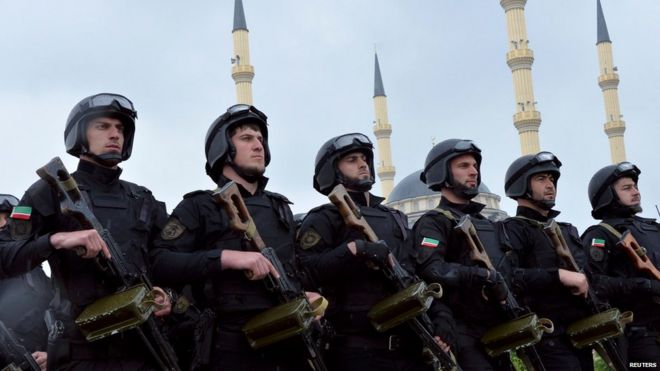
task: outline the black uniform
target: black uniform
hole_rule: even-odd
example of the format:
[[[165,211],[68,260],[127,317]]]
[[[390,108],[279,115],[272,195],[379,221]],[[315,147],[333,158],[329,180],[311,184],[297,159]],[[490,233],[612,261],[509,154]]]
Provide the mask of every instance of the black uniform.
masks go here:
[[[512,286],[521,303],[530,307],[539,317],[548,318],[553,321],[555,329],[553,333],[544,335],[537,347],[537,349],[546,368],[550,370],[593,370],[593,363],[591,349],[578,350],[573,348],[565,332],[567,326],[573,322],[589,315],[584,298],[573,295],[559,280],[558,268],[566,268],[566,264],[558,257],[550,239],[543,230],[543,223],[559,215],[558,211],[550,210],[547,218],[531,208],[518,206],[516,217],[511,217],[504,221],[505,229],[513,250],[510,261],[513,267]],[[582,250],[580,237],[575,227],[567,223],[558,223],[570,250],[577,264],[583,268],[586,263],[586,258]]]
[[[594,225],[587,229],[582,237],[597,290],[610,300],[611,304],[621,310],[631,310],[634,314],[634,321],[626,327],[626,342],[623,346],[622,356],[630,362],[654,362],[660,365],[660,346],[657,339],[660,334],[660,298],[660,282],[651,282],[645,274],[635,269],[631,260],[623,249],[616,246],[622,232],[629,230],[640,245],[644,247],[650,260],[656,268],[660,268],[660,226],[655,220],[634,216],[615,218],[606,218],[602,221],[615,230],[611,230],[602,225]]]
[[[398,290],[385,277],[381,271],[369,268],[364,261],[353,255],[347,247],[347,242],[366,239],[362,234],[347,227],[335,205],[327,204],[311,210],[304,219],[299,235],[300,254],[303,265],[308,269],[322,293],[330,302],[325,316],[331,323],[336,333],[336,337],[332,341],[326,361],[331,368],[337,370],[428,370],[421,357],[422,344],[404,324],[385,333],[378,333],[367,318],[367,313],[375,304]],[[406,241],[409,231],[406,217],[400,212],[382,205],[383,198],[369,194],[369,207],[364,192],[348,192],[364,217],[379,238],[385,241],[393,254],[403,266],[410,268],[410,256]],[[444,325],[446,335],[452,332],[446,327],[449,315],[445,313],[444,318],[436,318],[437,325]]]
[[[304,369],[305,357],[299,340],[295,338],[257,350],[252,350],[241,328],[248,320],[266,310],[279,304],[276,295],[267,289],[263,281],[249,281],[241,270],[221,270],[221,255],[223,250],[254,251],[244,234],[231,229],[224,209],[212,199],[212,191],[196,191],[186,195],[173,212],[156,244],[157,249],[152,253],[156,278],[174,285],[192,284],[194,299],[199,306],[212,308],[216,316],[210,362],[210,369],[245,370],[291,370]],[[240,192],[262,238],[267,245],[273,247],[287,272],[280,272],[296,282],[294,261],[295,226],[288,199],[281,195],[263,190],[266,182],[264,178],[254,196],[239,184]],[[226,184],[229,180],[221,176],[219,180],[219,186]]]
[[[459,365],[466,370],[510,369],[511,365],[507,357],[489,358],[479,340],[486,330],[506,320],[506,315],[499,305],[490,303],[483,298],[482,293],[488,274],[487,270],[476,266],[469,256],[470,247],[463,236],[453,230],[462,215],[470,215],[480,238],[494,266],[501,270],[500,263],[505,252],[502,235],[498,232],[496,226],[479,213],[485,205],[471,201],[465,205],[451,203],[443,196],[438,207],[425,213],[414,225],[414,246],[417,263],[417,270],[421,277],[428,282],[439,282],[444,288],[443,300],[453,311],[457,328],[457,356]]]
[[[11,220],[9,229],[14,235],[15,241],[9,241],[5,234],[0,249],[8,248],[19,253],[10,255],[3,263],[13,275],[32,268],[48,258],[56,288],[62,304],[56,309],[58,320],[63,322],[66,331],[48,347],[49,369],[62,368],[106,370],[135,369],[154,369],[151,355],[135,333],[130,331],[116,335],[91,343],[86,341],[73,322],[86,306],[118,290],[119,284],[108,272],[101,271],[94,259],[82,259],[72,250],[54,250],[49,241],[50,236],[57,232],[73,231],[81,229],[79,224],[71,218],[61,215],[57,194],[42,179],[29,187],[19,205],[32,207],[30,220]],[[164,204],[156,200],[148,189],[119,179],[122,169],[112,169],[99,166],[81,159],[77,171],[72,174],[101,224],[108,229],[119,246],[130,270],[136,273],[147,272],[147,253],[152,239],[166,220],[166,212]]]

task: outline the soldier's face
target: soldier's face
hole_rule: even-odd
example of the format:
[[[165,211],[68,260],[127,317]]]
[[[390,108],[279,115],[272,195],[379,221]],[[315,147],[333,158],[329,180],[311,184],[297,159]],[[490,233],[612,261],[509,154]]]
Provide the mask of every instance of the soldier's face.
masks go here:
[[[530,183],[530,187],[532,191],[532,199],[539,201],[555,201],[556,195],[556,191],[554,175],[550,173],[538,173],[531,176]]]
[[[238,127],[232,136],[231,140],[236,150],[233,160],[236,166],[251,174],[260,175],[264,173],[265,169],[265,152],[263,144],[263,136],[259,130],[248,126]]]
[[[478,164],[473,155],[466,154],[453,158],[450,163],[450,168],[455,185],[463,186],[468,189],[476,188],[478,185],[478,177],[479,173]]]
[[[117,153],[121,154],[124,142],[124,125],[120,120],[107,117],[102,117],[91,120],[88,124],[86,133],[89,150],[92,154],[99,156],[103,154],[113,153]]]
[[[641,201],[641,195],[637,185],[632,178],[626,177],[617,179],[613,184],[613,187],[615,191],[620,203],[624,206],[636,206],[640,205]]]
[[[4,212],[0,212],[0,229],[1,229],[5,226],[7,222],[7,218],[9,214]]]
[[[346,179],[355,181],[360,180],[369,180],[371,177],[367,156],[361,152],[357,151],[346,154],[337,163],[337,168]]]

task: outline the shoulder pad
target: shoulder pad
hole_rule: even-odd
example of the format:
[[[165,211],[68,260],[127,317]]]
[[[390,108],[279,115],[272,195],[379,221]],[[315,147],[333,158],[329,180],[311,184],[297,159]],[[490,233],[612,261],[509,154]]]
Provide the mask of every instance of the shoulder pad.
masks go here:
[[[212,194],[212,191],[210,190],[197,190],[185,194],[183,197],[185,199],[189,198],[202,194],[206,193],[210,195]]]
[[[270,197],[276,198],[277,199],[285,203],[290,204],[294,204],[288,198],[281,194],[264,190],[264,193]]]
[[[143,194],[152,194],[152,193],[149,189],[145,187],[128,181],[122,180],[120,178],[120,182],[135,195],[142,193]]]
[[[307,214],[307,215],[318,212],[328,209],[336,209],[336,208],[333,204],[329,203],[328,204],[324,204],[316,207],[310,210]]]
[[[48,216],[56,213],[59,208],[59,202],[57,201],[57,197],[54,190],[50,187],[46,181],[41,179],[31,185],[29,189],[25,192],[25,196],[19,202],[19,206],[26,197],[31,207],[44,216]]]

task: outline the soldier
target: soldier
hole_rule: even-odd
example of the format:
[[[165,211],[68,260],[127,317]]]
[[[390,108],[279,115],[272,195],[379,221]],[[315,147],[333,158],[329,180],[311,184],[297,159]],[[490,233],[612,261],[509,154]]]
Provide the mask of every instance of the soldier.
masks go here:
[[[82,229],[77,221],[62,214],[57,193],[43,180],[39,180],[28,189],[12,215],[9,229],[3,232],[0,250],[17,251],[14,255],[3,256],[3,264],[8,274],[18,274],[34,268],[47,259],[50,265],[59,305],[56,309],[58,323],[63,323],[63,333],[48,346],[48,369],[103,370],[134,369],[156,369],[155,363],[136,332],[128,331],[93,342],[87,342],[73,322],[86,306],[98,299],[113,293],[119,288],[118,282],[99,266],[96,256],[112,259],[106,244],[95,229]],[[80,158],[78,169],[72,175],[101,223],[110,232],[123,254],[131,272],[137,275],[148,272],[146,252],[150,249],[151,240],[165,222],[167,217],[164,204],[156,200],[148,189],[120,179],[121,169],[117,165],[131,156],[137,113],[131,101],[122,95],[103,93],[85,98],[75,105],[68,118],[64,134],[67,153]],[[156,316],[164,316],[170,313],[170,299],[160,290],[156,298],[157,305]]]
[[[53,295],[50,280],[39,265],[30,272],[14,277],[0,279],[0,308],[4,308],[0,312],[0,321],[11,330],[18,340],[27,350],[32,352],[33,357],[42,370],[46,370],[47,358],[46,348],[47,344],[47,331],[43,318],[44,314]],[[12,195],[0,194],[0,230],[4,229],[8,218],[12,210],[18,203],[18,199]],[[0,366],[6,365],[0,353]]]
[[[330,303],[326,317],[332,324],[337,336],[332,341],[327,359],[333,370],[421,370],[430,369],[421,358],[422,344],[408,328],[401,326],[384,333],[377,332],[367,318],[367,313],[377,302],[398,291],[392,282],[388,281],[381,270],[372,268],[389,264],[388,256],[391,252],[404,266],[410,263],[409,247],[405,244],[409,232],[406,215],[381,204],[384,199],[369,192],[374,182],[373,145],[365,135],[357,133],[336,136],[326,142],[317,153],[313,182],[315,190],[327,196],[337,184],[343,184],[351,198],[381,241],[368,243],[364,235],[347,227],[335,205],[328,204],[312,209],[306,216],[301,226],[299,242],[301,260]],[[444,339],[451,339],[452,331],[448,312],[442,318],[437,316],[435,334]],[[445,351],[449,349],[446,343],[440,342]]]
[[[305,368],[304,352],[294,338],[257,350],[251,348],[242,330],[247,321],[278,303],[277,296],[266,288],[262,279],[271,273],[275,278],[285,274],[295,281],[294,247],[296,228],[287,197],[265,190],[268,179],[263,175],[271,158],[268,142],[267,116],[253,106],[238,104],[231,107],[211,124],[206,136],[206,173],[220,188],[232,180],[236,183],[258,230],[267,245],[274,248],[286,271],[278,272],[267,258],[252,248],[245,234],[231,229],[228,217],[222,206],[215,202],[210,191],[197,191],[188,193],[174,210],[156,243],[153,260],[157,277],[176,285],[191,284],[195,301],[199,306],[211,308],[215,313],[212,343],[199,345],[198,354],[210,354],[210,369],[245,370],[296,370]]]
[[[430,189],[443,193],[438,207],[425,213],[414,225],[414,248],[417,264],[417,270],[422,278],[429,282],[438,282],[446,289],[443,299],[452,310],[456,321],[457,352],[458,362],[463,370],[474,370],[511,369],[511,364],[507,357],[489,358],[479,340],[488,328],[505,321],[506,317],[499,304],[507,297],[508,291],[502,275],[497,272],[479,267],[471,259],[469,253],[470,249],[465,238],[453,229],[462,215],[470,215],[491,260],[496,267],[500,266],[504,252],[502,248],[502,238],[493,224],[479,212],[486,206],[471,200],[479,193],[478,187],[481,183],[480,166],[482,158],[480,149],[470,140],[449,139],[435,145],[428,154],[420,178]]]
[[[660,225],[653,219],[643,218],[637,215],[642,211],[638,179],[641,172],[633,163],[623,162],[618,164],[605,166],[594,174],[589,184],[588,191],[589,199],[592,206],[592,216],[602,222],[588,228],[582,236],[583,242],[594,278],[594,285],[598,293],[610,299],[613,305],[622,310],[632,310],[634,314],[634,322],[627,327],[625,340],[622,345],[622,356],[627,358],[627,362],[653,362],[660,365],[660,347],[657,341],[660,330],[660,314],[658,302],[660,295],[660,281],[635,268],[631,259],[623,248],[616,245],[624,232],[629,231],[639,244],[645,248],[650,262],[656,268],[660,268]]]
[[[589,315],[584,299],[588,291],[588,282],[585,274],[564,269],[565,265],[559,260],[554,246],[544,232],[543,227],[545,222],[559,215],[559,211],[554,210],[557,182],[560,175],[561,161],[551,152],[541,152],[535,155],[525,155],[515,160],[507,170],[505,178],[505,191],[507,196],[517,201],[518,206],[515,218],[511,217],[504,221],[505,228],[513,249],[511,256],[512,274],[512,289],[523,303],[527,305],[540,316],[551,319],[555,326],[554,332],[543,337],[537,348],[545,366],[549,369],[574,370],[593,370],[593,363],[591,349],[578,350],[573,348],[565,332],[567,325]],[[559,223],[562,233],[575,260],[581,268],[586,262],[577,229],[568,223]]]

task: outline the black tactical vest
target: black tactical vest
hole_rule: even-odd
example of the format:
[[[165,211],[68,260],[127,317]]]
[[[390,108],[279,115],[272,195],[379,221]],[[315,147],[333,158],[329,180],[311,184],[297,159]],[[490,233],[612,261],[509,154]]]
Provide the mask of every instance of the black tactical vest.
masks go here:
[[[254,222],[259,232],[266,245],[273,248],[284,266],[286,273],[293,282],[297,282],[294,267],[294,253],[295,227],[292,214],[288,205],[289,201],[284,196],[274,193],[264,191],[259,194],[243,199]],[[247,280],[243,271],[225,270],[208,282],[204,292],[207,298],[216,310],[223,313],[252,311],[267,309],[279,303],[273,293],[267,290],[262,280],[254,281]],[[218,234],[218,238],[208,247],[242,251],[255,251],[243,234],[226,227]],[[219,217],[224,220],[229,220],[219,204],[215,210],[216,216],[210,216],[209,221]],[[207,231],[214,226],[208,225]]]

